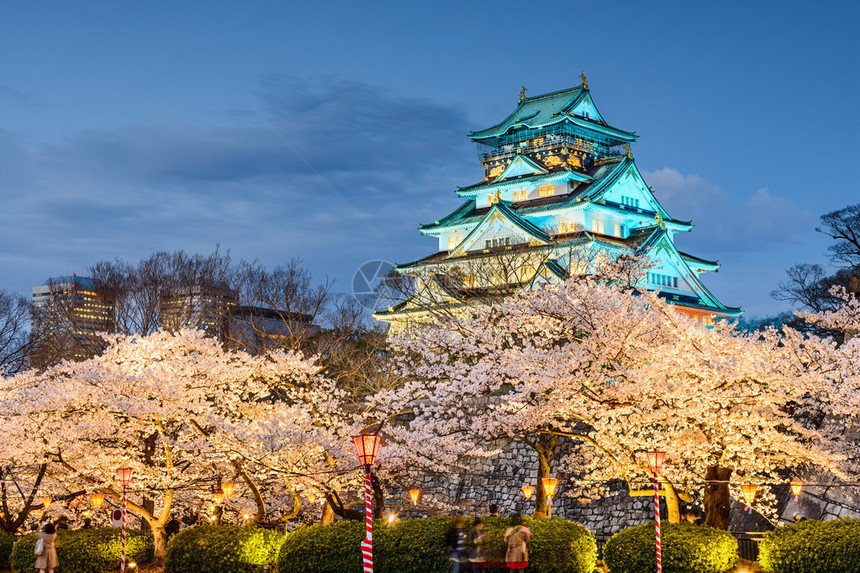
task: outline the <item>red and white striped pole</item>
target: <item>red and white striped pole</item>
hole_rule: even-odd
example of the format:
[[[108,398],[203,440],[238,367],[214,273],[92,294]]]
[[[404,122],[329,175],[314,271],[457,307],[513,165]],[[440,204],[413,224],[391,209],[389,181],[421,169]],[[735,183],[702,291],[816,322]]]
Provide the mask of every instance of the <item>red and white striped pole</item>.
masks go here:
[[[653,476],[655,511],[656,556],[657,573],[662,573],[661,540],[660,505],[659,500],[660,496],[659,491],[659,474],[663,471],[666,460],[666,452],[660,451],[650,451],[645,453],[649,465]]]
[[[365,502],[366,524],[366,538],[362,541],[361,546],[363,561],[363,573],[373,573],[372,527],[372,518],[371,497],[372,493],[371,484],[371,475],[369,471],[365,473]]]
[[[122,486],[123,492],[122,518],[121,535],[121,573],[125,573],[126,557],[125,551],[126,539],[126,526],[127,504],[127,489],[132,478],[133,470],[127,467],[125,468],[120,468],[117,472],[117,479]]]
[[[656,548],[656,553],[657,573],[662,573],[661,548],[661,528],[660,515],[659,488],[658,477],[655,472],[653,480],[654,485],[655,515]]]
[[[123,490],[122,521],[121,534],[121,572],[125,573],[126,558],[126,554],[125,550],[126,546],[126,512],[127,508],[126,497],[126,488],[124,485]]]
[[[372,497],[371,474],[371,468],[378,453],[381,440],[379,434],[362,434],[352,438],[360,462],[365,468],[365,505],[366,527],[366,537],[361,543],[361,549],[363,561],[363,573],[373,573],[372,530],[372,510],[371,503]]]

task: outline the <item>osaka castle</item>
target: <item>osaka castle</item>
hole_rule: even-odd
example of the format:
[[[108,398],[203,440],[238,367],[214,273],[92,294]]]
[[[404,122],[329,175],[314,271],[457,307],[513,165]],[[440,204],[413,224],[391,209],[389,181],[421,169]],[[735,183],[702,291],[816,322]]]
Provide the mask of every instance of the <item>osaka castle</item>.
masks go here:
[[[438,239],[438,251],[426,257],[396,267],[396,272],[411,278],[411,294],[404,301],[374,314],[377,320],[388,321],[396,329],[427,318],[428,313],[473,304],[523,288],[534,288],[587,273],[593,261],[628,254],[646,256],[652,266],[643,274],[641,288],[659,291],[677,310],[710,325],[718,318],[740,317],[742,309],[724,306],[702,283],[701,274],[719,269],[719,263],[677,250],[674,235],[692,231],[692,222],[675,218],[664,209],[643,179],[629,148],[638,138],[637,134],[610,126],[596,107],[583,73],[578,87],[526,98],[524,87],[515,110],[497,124],[468,135],[477,144],[484,179],[455,191],[464,202],[450,214],[419,228],[421,233]]]

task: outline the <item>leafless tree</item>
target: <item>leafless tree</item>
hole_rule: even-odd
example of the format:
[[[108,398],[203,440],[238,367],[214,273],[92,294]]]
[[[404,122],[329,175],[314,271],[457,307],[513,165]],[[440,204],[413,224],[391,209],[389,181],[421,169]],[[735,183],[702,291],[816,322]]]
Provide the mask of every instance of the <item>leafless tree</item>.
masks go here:
[[[820,226],[816,227],[816,231],[834,239],[835,243],[828,247],[832,262],[838,267],[835,273],[829,275],[822,265],[814,264],[798,264],[786,270],[787,278],[779,283],[777,289],[771,293],[775,299],[790,302],[817,312],[831,309],[839,304],[839,300],[830,293],[832,286],[841,286],[850,292],[860,294],[860,204],[856,204],[820,216]]]
[[[30,318],[30,305],[25,298],[0,289],[0,374],[13,374],[27,367],[29,350],[35,340],[29,333]]]

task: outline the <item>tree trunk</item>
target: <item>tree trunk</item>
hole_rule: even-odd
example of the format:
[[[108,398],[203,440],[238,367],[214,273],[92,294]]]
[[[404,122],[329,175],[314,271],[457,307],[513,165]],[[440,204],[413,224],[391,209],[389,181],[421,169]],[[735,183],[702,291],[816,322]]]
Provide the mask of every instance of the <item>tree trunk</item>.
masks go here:
[[[154,556],[153,560],[156,565],[163,566],[165,562],[166,553],[167,537],[165,525],[157,522],[150,522],[149,524],[152,529],[152,532],[154,540]]]
[[[548,509],[547,504],[548,498],[542,484],[542,478],[550,478],[551,464],[554,458],[555,450],[559,440],[558,436],[547,434],[542,434],[537,437],[534,443],[530,444],[535,450],[538,455],[539,459],[537,482],[535,485],[535,513],[540,513],[548,517]]]
[[[334,512],[331,504],[326,500],[323,506],[320,524],[327,525],[333,523],[334,519]]]
[[[706,482],[704,498],[705,524],[718,529],[727,530],[729,523],[731,501],[728,483],[732,473],[731,469],[715,465],[707,468],[705,477]]]
[[[679,499],[671,483],[667,480],[662,480],[661,479],[667,508],[668,520],[671,523],[681,523],[679,504]]]

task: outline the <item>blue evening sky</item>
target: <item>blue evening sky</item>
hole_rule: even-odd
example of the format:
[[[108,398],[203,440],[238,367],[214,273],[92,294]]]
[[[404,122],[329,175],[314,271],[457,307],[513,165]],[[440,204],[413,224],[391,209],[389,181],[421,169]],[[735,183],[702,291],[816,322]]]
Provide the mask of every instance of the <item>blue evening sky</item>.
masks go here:
[[[787,267],[798,262],[826,262],[826,239],[813,231],[820,214],[860,201],[857,181],[860,65],[860,2],[405,2],[6,2],[0,15],[0,288],[25,294],[51,276],[79,271],[102,259],[138,260],[157,250],[210,253],[217,243],[237,258],[257,259],[270,266],[301,256],[316,277],[330,276],[347,292],[355,269],[367,260],[411,261],[435,251],[435,240],[418,235],[417,226],[444,216],[460,204],[454,189],[480,180],[481,171],[468,131],[496,124],[514,108],[521,84],[533,95],[574,86],[584,70],[599,109],[611,125],[641,134],[632,151],[646,179],[673,217],[693,220],[696,229],[676,240],[681,249],[723,263],[720,273],[705,275],[705,282],[726,305],[742,305],[753,318],[787,308],[769,297]]]

